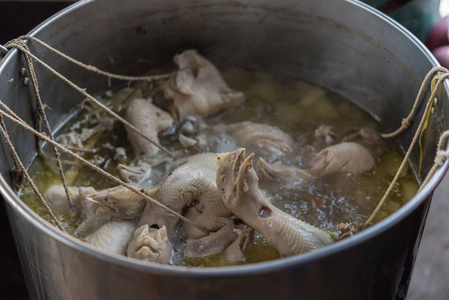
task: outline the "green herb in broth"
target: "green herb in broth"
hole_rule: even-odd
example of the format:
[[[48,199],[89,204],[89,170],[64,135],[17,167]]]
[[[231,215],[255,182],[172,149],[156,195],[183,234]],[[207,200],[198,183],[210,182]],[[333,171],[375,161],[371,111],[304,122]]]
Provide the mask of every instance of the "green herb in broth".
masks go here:
[[[324,141],[315,139],[314,132],[321,124],[332,125],[342,132],[351,132],[360,127],[368,127],[378,131],[383,131],[381,126],[370,115],[346,100],[325,90],[301,81],[275,77],[267,73],[235,69],[223,71],[222,75],[232,88],[244,92],[246,99],[243,105],[230,108],[205,120],[208,125],[246,121],[250,121],[277,126],[292,137],[295,142],[293,152],[282,158],[283,164],[304,167],[307,162],[298,154],[308,145],[322,150],[327,146]],[[383,196],[403,157],[402,151],[394,141],[386,140],[374,145],[360,141],[370,151],[376,162],[373,169],[362,174],[339,174],[319,178],[304,186],[293,184],[275,187],[264,191],[273,204],[282,210],[317,227],[334,234],[339,223],[352,223],[356,228],[360,228]],[[107,130],[91,137],[86,143],[97,149],[95,153],[88,153],[87,158],[95,161],[109,172],[118,176],[117,164],[113,159],[115,147],[124,147],[128,156],[124,163],[128,164],[137,161],[127,141],[123,125],[115,121],[113,130]],[[411,168],[407,167],[401,174],[399,181],[374,221],[376,223],[397,210],[417,192],[418,185]],[[115,186],[112,182],[67,157],[63,157],[65,173],[75,172],[71,184],[79,186],[93,186],[97,189]],[[41,191],[45,191],[49,186],[60,183],[52,155],[46,152],[38,156],[30,168],[31,173]],[[103,96],[104,101],[122,113],[125,109],[124,104],[142,95],[151,95],[155,93],[147,83],[133,88],[125,88],[118,91],[111,97]],[[242,263],[253,263],[280,258],[277,250],[266,242],[260,234],[256,234],[256,239],[246,254],[246,260]],[[178,251],[178,255],[175,260],[178,264],[188,266],[222,266],[227,264],[222,254],[203,258],[183,260],[182,251]],[[85,233],[75,231],[82,221],[78,215],[74,216],[63,212],[55,212],[69,233],[75,233],[82,238]],[[22,199],[34,210],[48,220],[46,214],[28,187],[20,192]],[[233,145],[226,137],[210,135],[207,151],[220,152],[224,144]],[[62,130],[62,134],[89,124],[89,119],[81,113]],[[161,136],[161,143],[172,151],[180,147],[179,143],[170,137]],[[155,186],[169,174],[162,172],[151,180],[151,186]],[[178,246],[182,247],[182,232],[178,232]],[[280,158],[274,156],[265,158],[268,162],[274,162]]]

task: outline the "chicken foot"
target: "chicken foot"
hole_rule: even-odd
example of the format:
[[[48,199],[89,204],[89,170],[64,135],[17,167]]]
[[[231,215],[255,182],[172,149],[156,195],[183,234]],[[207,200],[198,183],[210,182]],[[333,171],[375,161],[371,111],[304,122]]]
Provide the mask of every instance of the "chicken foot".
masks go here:
[[[223,202],[227,208],[251,227],[261,233],[268,242],[276,248],[283,257],[290,256],[315,250],[325,246],[331,244],[333,241],[329,234],[305,222],[299,220],[275,207],[265,199],[258,186],[258,179],[253,166],[254,154],[245,159],[245,149],[241,148],[231,153],[224,153],[219,155],[217,159],[218,170],[217,171],[217,186],[222,195]]]

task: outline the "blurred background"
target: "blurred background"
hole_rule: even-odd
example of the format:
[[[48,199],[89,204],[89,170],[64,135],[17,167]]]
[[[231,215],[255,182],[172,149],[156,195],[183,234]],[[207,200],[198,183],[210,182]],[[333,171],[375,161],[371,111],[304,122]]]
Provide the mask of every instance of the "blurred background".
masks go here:
[[[449,173],[435,192],[428,217],[426,226],[413,273],[407,299],[449,299],[449,234],[445,234],[449,231]],[[449,21],[449,0],[365,0],[366,3],[378,9],[400,23],[418,37],[434,54],[443,66],[449,67],[449,38],[448,33]],[[76,1],[61,0],[57,1],[0,1],[0,44],[4,44],[11,39],[27,33],[46,19]],[[13,239],[8,222],[2,198],[0,201],[0,271],[0,300],[29,300],[20,266]]]

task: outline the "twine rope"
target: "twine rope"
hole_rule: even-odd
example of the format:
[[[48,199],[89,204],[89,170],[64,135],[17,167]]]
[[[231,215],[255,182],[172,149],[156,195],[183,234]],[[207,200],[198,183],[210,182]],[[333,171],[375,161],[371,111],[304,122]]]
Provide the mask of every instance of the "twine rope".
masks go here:
[[[174,155],[167,149],[149,137],[144,133],[133,125],[121,117],[102,103],[86,92],[86,90],[79,87],[64,76],[55,70],[47,64],[31,53],[30,51],[23,47],[19,40],[15,39],[7,43],[6,46],[8,49],[15,48],[28,55],[48,70],[57,77],[64,81],[68,85],[80,93],[85,97],[99,106],[107,112],[112,116],[137,133],[171,157],[174,158]]]
[[[37,77],[34,68],[33,62],[31,58],[28,54],[24,53],[25,60],[29,71],[37,105],[37,123],[37,129],[40,133],[42,131],[41,126],[41,122],[43,118],[50,139],[55,140],[51,127],[47,118],[42,100],[40,96],[39,87]],[[59,151],[55,146],[53,149],[57,163],[57,167],[60,177],[62,181],[65,193],[71,210],[74,211],[74,206],[72,198],[67,185],[66,180],[63,169]],[[29,50],[27,45],[23,40],[19,40],[18,43],[25,49]],[[40,149],[39,144],[38,147]]]
[[[42,46],[67,60],[76,65],[89,71],[111,78],[128,81],[151,81],[169,78],[172,74],[168,74],[145,76],[131,76],[116,74],[100,70],[100,69],[95,66],[89,65],[76,60],[69,56],[56,49],[39,39],[28,35],[24,35],[16,39],[25,40],[30,40],[37,43]]]
[[[391,192],[408,160],[413,148],[418,140],[428,114],[432,106],[433,100],[435,98],[439,88],[445,79],[449,77],[449,72],[446,68],[435,67],[426,76],[422,84],[417,97],[416,98],[411,112],[404,123],[409,123],[415,112],[424,90],[424,89],[432,75],[439,71],[444,73],[438,80],[433,91],[427,101],[424,112],[417,129],[414,135],[411,143],[403,159],[401,164],[396,173],[387,190],[373,212],[364,224],[362,228],[364,228],[369,225],[380,210],[382,206]],[[406,129],[403,125],[399,129],[392,133],[387,137],[392,137]],[[430,178],[429,175],[433,175],[438,167],[439,166],[436,161],[431,169],[435,169],[432,174],[428,173],[426,184]],[[444,161],[447,157],[442,157],[443,153],[440,151],[439,161]],[[442,142],[446,137],[444,133],[440,138],[440,146]],[[420,189],[425,185],[422,183]]]
[[[116,177],[100,168],[94,164],[86,160],[79,155],[73,152],[41,133],[37,131],[17,116],[7,105],[0,101],[0,107],[5,110],[0,110],[0,115],[5,117],[11,120],[11,121],[29,131],[39,138],[44,140],[57,148],[67,154],[72,156],[80,161],[85,165],[118,184],[124,186],[133,192],[137,194],[145,199],[166,210],[183,221],[188,223],[197,228],[201,230],[205,230],[202,227],[181,215],[170,208],[154,199],[146,194],[143,189],[141,190],[135,188],[135,186],[125,182]],[[22,164],[23,169],[25,169]]]
[[[19,157],[11,140],[7,131],[6,126],[3,119],[3,114],[0,118],[0,130],[4,137],[13,158],[15,164],[18,169],[17,171],[21,173],[26,179],[29,183],[35,194],[40,202],[44,207],[49,214],[51,218],[58,228],[64,232],[65,231],[62,225],[56,217],[46,201],[37,188],[32,179],[26,170]]]
[[[415,114],[419,104],[420,100],[422,97],[425,91],[426,86],[427,86],[430,79],[433,78],[434,74],[439,73],[437,72],[447,73],[449,72],[446,68],[442,67],[435,67],[428,72],[420,87],[419,91],[416,97],[412,108],[409,114],[406,118],[403,118],[401,122],[401,126],[396,130],[394,132],[388,133],[383,133],[380,135],[384,138],[389,138],[397,136],[400,133],[409,127]]]
[[[5,44],[7,49],[16,48],[22,52],[25,56],[30,73],[38,105],[38,114],[43,116],[50,138],[48,138],[40,132],[35,130],[14,114],[4,103],[0,101],[0,106],[8,112],[0,111],[0,129],[4,135],[10,148],[15,164],[24,172],[25,176],[32,186],[39,199],[49,212],[53,219],[60,229],[64,230],[44,199],[40,194],[17,155],[7,133],[2,117],[4,116],[33,133],[39,138],[53,145],[58,162],[58,169],[64,178],[62,167],[60,163],[58,149],[72,156],[109,179],[124,186],[146,199],[167,210],[180,219],[191,224],[199,229],[204,230],[186,218],[157,201],[131,185],[122,181],[54,141],[54,138],[44,112],[44,107],[40,98],[37,81],[32,63],[33,59],[80,93],[147,140],[172,157],[172,153],[158,143],[154,141],[89,94],[42,61],[30,52],[24,40],[31,40],[78,66],[92,72],[106,76],[110,82],[110,78],[132,81],[143,80],[149,81],[168,78],[170,74],[151,76],[128,76],[115,74],[103,71],[94,66],[85,64],[74,59],[36,38],[24,35]],[[434,74],[440,72],[444,73],[438,80],[432,93],[427,102],[425,110],[411,143],[398,170],[383,197],[363,226],[363,228],[370,224],[377,214],[391,192],[408,160],[418,138],[437,92],[444,79],[449,78],[449,72],[446,68],[436,67],[428,73],[422,83],[409,115],[401,120],[401,126],[393,132],[380,134],[384,138],[390,138],[398,135],[410,126],[426,87]],[[425,186],[436,171],[449,158],[449,151],[445,151],[443,145],[449,136],[449,130],[441,135],[434,164],[419,189]],[[73,206],[67,187],[63,178],[64,187],[71,206]]]
[[[151,81],[170,77],[172,75],[140,76],[127,76],[114,74],[100,70],[94,66],[84,64],[66,55],[43,42],[33,37],[27,36],[23,36],[8,42],[5,46],[9,49],[16,48],[24,54],[30,74],[34,90],[38,105],[38,120],[37,131],[21,119],[0,100],[0,106],[4,111],[0,110],[1,124],[1,131],[4,135],[11,152],[15,164],[20,173],[23,173],[29,182],[38,198],[49,213],[53,220],[60,229],[64,231],[62,226],[38,190],[22,163],[10,139],[3,121],[3,116],[34,134],[38,138],[46,141],[54,147],[56,156],[59,158],[59,154],[58,149],[80,161],[85,165],[111,180],[127,188],[145,199],[166,210],[173,215],[199,229],[205,232],[205,229],[166,206],[147,195],[143,190],[138,190],[134,186],[119,179],[66,148],[55,141],[45,114],[44,107],[40,97],[37,78],[34,70],[33,59],[67,84],[82,94],[88,99],[102,108],[114,117],[149,141],[171,157],[175,157],[172,153],[158,143],[154,141],[89,94],[83,89],[79,87],[31,53],[24,40],[31,40],[37,43],[75,64],[87,70],[112,78],[133,81],[144,80]],[[40,121],[41,116],[44,118],[50,138],[41,132]],[[73,204],[65,180],[63,182],[71,207]],[[63,172],[61,167],[62,178],[64,178]]]
[[[440,138],[439,142],[436,156],[434,160],[434,163],[432,167],[429,171],[419,190],[420,190],[429,182],[431,177],[434,175],[438,168],[442,166],[449,156],[449,150],[444,150],[447,146],[447,140],[449,137],[449,130],[443,133]]]

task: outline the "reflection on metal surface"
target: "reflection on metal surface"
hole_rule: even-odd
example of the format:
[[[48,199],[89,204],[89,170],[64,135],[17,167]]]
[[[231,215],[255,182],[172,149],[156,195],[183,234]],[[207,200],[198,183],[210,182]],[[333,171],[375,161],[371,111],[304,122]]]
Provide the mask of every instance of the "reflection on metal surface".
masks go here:
[[[0,46],[0,54],[5,55],[7,54],[9,50],[8,49],[1,45]]]

